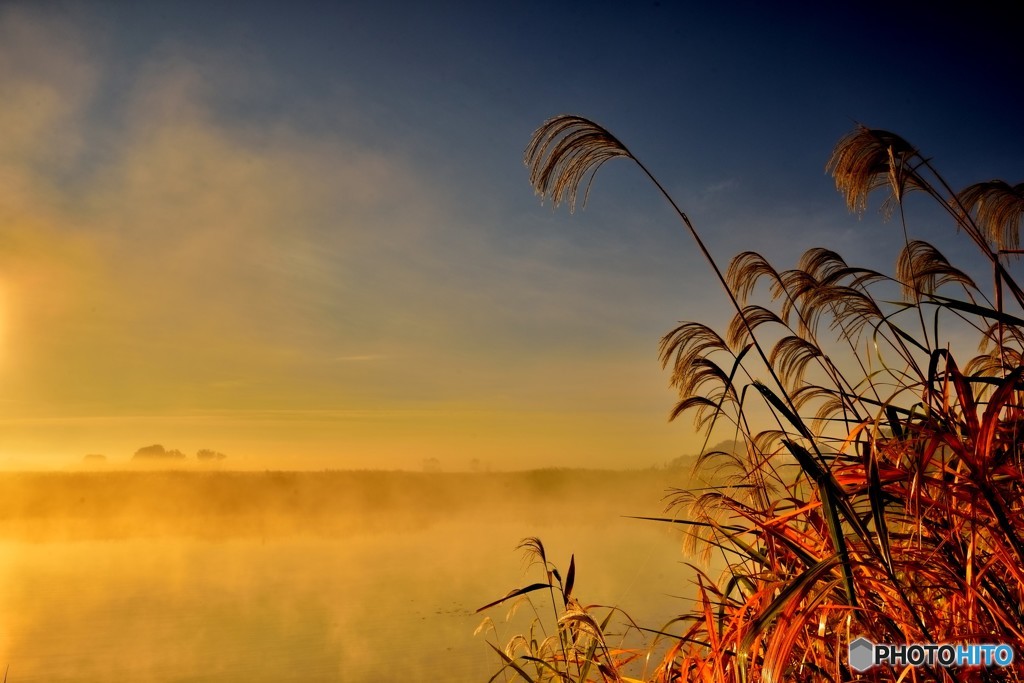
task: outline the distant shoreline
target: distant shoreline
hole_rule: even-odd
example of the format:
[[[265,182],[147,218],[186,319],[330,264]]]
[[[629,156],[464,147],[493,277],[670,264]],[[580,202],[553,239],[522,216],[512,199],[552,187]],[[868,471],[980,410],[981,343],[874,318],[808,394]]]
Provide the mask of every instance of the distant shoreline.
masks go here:
[[[115,538],[179,535],[219,538],[240,536],[319,535],[343,536],[396,528],[412,530],[469,516],[497,520],[522,519],[526,528],[549,523],[553,515],[563,522],[601,524],[624,515],[657,515],[663,513],[665,490],[689,482],[688,470],[635,470],[627,471],[553,468],[512,472],[421,472],[370,470],[305,471],[169,470],[49,472],[0,472],[0,538],[34,539]]]

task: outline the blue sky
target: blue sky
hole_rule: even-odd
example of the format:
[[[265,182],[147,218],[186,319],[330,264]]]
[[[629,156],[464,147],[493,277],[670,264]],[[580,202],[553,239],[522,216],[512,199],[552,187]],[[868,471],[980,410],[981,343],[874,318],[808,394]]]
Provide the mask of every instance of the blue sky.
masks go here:
[[[895,131],[929,153],[954,187],[998,176],[1018,183],[1024,140],[1019,133],[1022,59],[1009,24],[994,8],[968,8],[951,17],[927,8],[864,3],[785,10],[752,3],[713,8],[677,3],[361,4],[357,3],[0,3],[0,90],[5,91],[0,162],[2,341],[0,356],[0,464],[58,468],[96,451],[119,463],[150,442],[191,452],[204,447],[227,452],[236,466],[417,468],[429,456],[456,470],[475,458],[498,468],[547,466],[648,466],[700,448],[689,422],[666,424],[673,397],[656,359],[657,339],[680,319],[724,323],[726,300],[666,205],[628,162],[602,168],[585,211],[541,206],[528,184],[521,154],[532,131],[552,114],[580,113],[609,127],[655,173],[692,218],[722,265],[739,250],[756,249],[786,267],[808,246],[830,246],[854,262],[885,268],[895,257],[899,231],[880,220],[874,206],[860,219],[849,214],[823,168],[834,143],[857,122]],[[949,250],[964,244],[942,218],[922,206],[911,230]]]

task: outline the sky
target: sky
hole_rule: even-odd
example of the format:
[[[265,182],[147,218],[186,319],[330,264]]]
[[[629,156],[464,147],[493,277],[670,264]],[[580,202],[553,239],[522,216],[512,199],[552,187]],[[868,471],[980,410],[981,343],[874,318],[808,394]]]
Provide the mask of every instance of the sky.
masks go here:
[[[646,164],[687,212],[722,266],[739,250],[754,249],[787,268],[810,246],[830,246],[851,261],[889,269],[901,237],[872,205],[862,218],[849,213],[823,168],[836,141],[858,122],[899,133],[928,154],[954,187],[992,178],[1024,180],[1020,118],[1024,61],[1012,25],[997,6],[971,6],[948,17],[923,4],[830,3],[829,8],[728,3],[712,8],[666,1],[641,3],[518,3],[0,2],[0,468],[72,468],[88,453],[104,454],[111,466],[126,465],[135,449],[156,443],[191,454],[206,447],[228,454],[227,466],[281,469],[417,469],[434,457],[442,468],[646,467],[699,451],[702,441],[687,420],[667,422],[675,398],[657,358],[657,340],[682,319],[725,325],[728,302],[671,210],[633,165],[619,159],[602,168],[584,211],[542,204],[530,187],[521,156],[533,129],[554,114],[579,113],[609,128]],[[927,210],[912,229],[941,248],[956,250],[967,242]]]

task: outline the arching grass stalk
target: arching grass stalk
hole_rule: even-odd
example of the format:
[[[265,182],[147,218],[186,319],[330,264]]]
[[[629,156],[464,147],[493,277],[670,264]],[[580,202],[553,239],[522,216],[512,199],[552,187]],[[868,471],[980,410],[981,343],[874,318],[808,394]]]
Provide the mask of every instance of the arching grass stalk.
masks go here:
[[[621,141],[600,125],[583,117],[572,115],[560,115],[545,122],[534,133],[524,155],[524,161],[530,171],[530,181],[538,195],[551,198],[556,207],[565,199],[573,212],[582,186],[585,205],[593,179],[598,169],[610,159],[623,158],[631,160],[655,186],[681,220],[727,295],[733,307],[743,322],[754,346],[781,394],[788,400],[785,388],[756,337],[753,327],[720,268],[689,218],[653,174]]]
[[[700,323],[684,322],[663,337],[660,354],[681,397],[671,417],[693,411],[699,429],[712,430],[718,420],[729,420],[745,452],[709,454],[738,468],[736,486],[675,492],[669,508],[687,506],[691,516],[656,519],[685,527],[697,543],[722,554],[729,566],[719,582],[698,571],[698,598],[689,612],[657,631],[663,637],[682,625],[654,673],[654,681],[805,681],[990,680],[1024,681],[1022,670],[878,667],[863,675],[846,662],[846,646],[859,635],[877,643],[1008,643],[1024,657],[1024,375],[1024,319],[1004,310],[1004,288],[1021,307],[1024,295],[1001,258],[1018,246],[1019,223],[1024,213],[1024,186],[989,180],[955,194],[926,158],[905,140],[889,132],[859,127],[839,142],[827,166],[851,209],[862,212],[872,191],[889,191],[884,210],[898,209],[904,237],[894,276],[850,265],[830,249],[810,249],[792,269],[779,271],[753,251],[737,255],[723,276],[691,222],[649,171],[609,131],[581,117],[560,116],[543,124],[525,153],[535,190],[557,203],[585,198],[598,167],[614,157],[633,159],[676,211],[737,310],[726,336]],[[602,639],[607,623],[581,617],[564,590],[563,634],[563,651],[535,647],[518,659],[504,651],[505,670],[530,680],[623,681],[618,657]],[[968,276],[931,245],[911,236],[903,200],[913,190],[935,198],[991,263],[994,282],[993,304]],[[949,322],[980,338],[979,353],[960,367],[956,337],[943,327]],[[758,432],[744,398],[751,392],[765,400],[775,424]],[[748,350],[755,349],[771,380],[766,385],[746,366]],[[747,303],[764,282],[774,307]],[[554,590],[559,577],[549,572],[547,580],[519,591]],[[583,631],[599,636],[585,652],[576,646]],[[523,661],[535,664],[536,678],[524,674]],[[719,367],[716,353],[731,356],[730,365]],[[890,302],[892,284],[902,299]]]
[[[535,131],[525,151],[524,162],[530,170],[531,183],[538,195],[550,197],[556,206],[566,198],[574,211],[581,186],[586,200],[595,174],[604,163],[615,158],[625,158],[634,162],[655,186],[679,217],[727,295],[753,347],[760,357],[776,388],[772,390],[755,380],[754,384],[768,403],[777,408],[777,413],[803,437],[820,465],[814,469],[825,473],[817,482],[831,490],[835,484],[828,479],[828,466],[816,440],[802,418],[755,332],[755,323],[750,310],[740,305],[732,288],[691,221],[648,168],[618,139],[602,126],[583,117],[572,115],[561,115],[548,120]],[[849,602],[854,605],[857,601],[844,538],[841,532],[840,515],[857,528],[858,519],[850,507],[837,500],[827,510],[834,546],[840,557]]]

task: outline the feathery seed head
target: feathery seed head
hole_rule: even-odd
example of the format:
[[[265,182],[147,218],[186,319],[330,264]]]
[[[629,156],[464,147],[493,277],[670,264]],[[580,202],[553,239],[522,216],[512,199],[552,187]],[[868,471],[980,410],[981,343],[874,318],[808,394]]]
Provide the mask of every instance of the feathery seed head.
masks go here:
[[[977,183],[967,187],[957,195],[961,213],[973,215],[976,223],[988,240],[999,249],[1018,249],[1020,225],[1024,212],[1024,182],[1013,186],[1001,180],[995,179],[985,182]]]
[[[617,157],[633,158],[627,148],[607,130],[590,120],[574,115],[561,115],[548,120],[535,131],[524,154],[524,162],[530,170],[530,181],[536,193],[542,197],[550,197],[556,207],[563,201],[569,202],[570,212],[574,211],[581,185],[584,191],[583,202],[585,206],[594,174],[604,162]]]
[[[919,154],[917,150],[908,142],[896,134],[859,125],[855,130],[845,136],[838,142],[825,170],[833,175],[837,188],[844,196],[850,210],[861,214],[866,208],[868,195],[875,189],[888,186],[893,193],[883,206],[883,210],[890,210],[892,200],[899,202],[906,190],[922,188],[922,184],[913,168],[909,166],[909,161]]]

